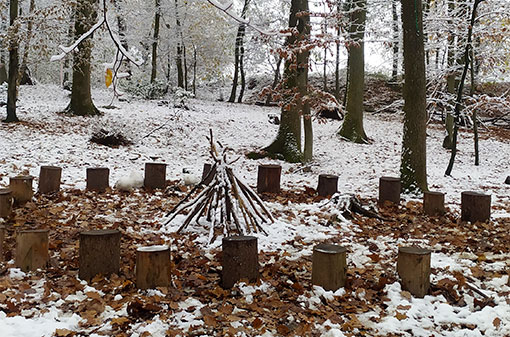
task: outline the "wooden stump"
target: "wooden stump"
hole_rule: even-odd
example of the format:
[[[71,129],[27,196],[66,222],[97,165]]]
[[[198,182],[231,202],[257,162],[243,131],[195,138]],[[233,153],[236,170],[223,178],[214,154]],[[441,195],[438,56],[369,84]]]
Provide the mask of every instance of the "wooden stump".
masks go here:
[[[469,221],[473,223],[478,222],[485,222],[490,220],[491,210],[491,196],[482,193],[470,191],[466,191],[461,193],[461,221]]]
[[[346,248],[338,245],[330,244],[319,244],[314,247],[312,261],[312,284],[320,286],[327,290],[335,291],[345,285],[347,265],[346,258]]]
[[[10,216],[12,211],[12,193],[10,189],[2,189],[4,188],[0,189],[0,218],[6,218]]]
[[[40,170],[39,181],[39,192],[43,194],[55,192],[58,192],[60,188],[61,178],[62,169],[60,167],[50,166],[41,166]]]
[[[319,177],[317,191],[319,196],[327,197],[332,195],[338,192],[338,176],[334,175],[324,174],[320,174]]]
[[[396,204],[400,204],[400,199],[401,185],[400,178],[392,177],[380,177],[379,182],[379,196],[378,203],[383,204],[386,200]]]
[[[211,175],[208,176],[209,173],[212,168],[212,164],[208,163],[204,163],[202,176],[202,180],[205,185],[209,185],[212,182],[214,175],[215,172],[212,172]]]
[[[49,236],[49,229],[39,229],[37,230],[26,230],[18,232],[16,238],[15,265],[25,272],[28,271],[33,271],[45,267],[49,260],[48,246]]]
[[[21,206],[32,199],[33,195],[33,176],[18,176],[16,177],[10,177],[10,183],[9,188],[12,192],[12,194],[14,201],[14,205]]]
[[[241,279],[246,279],[250,282],[256,282],[258,278],[259,272],[257,238],[253,236],[232,236],[223,238],[222,243],[222,287],[227,289],[233,287],[235,283]]]
[[[259,165],[258,169],[257,188],[257,193],[280,193],[281,165]]]
[[[105,276],[119,272],[120,264],[120,239],[121,235],[120,231],[111,229],[96,230],[81,232],[80,235],[79,258],[79,278],[88,281],[98,274]]]
[[[426,191],[425,190],[423,198],[423,211],[426,215],[433,216],[443,215],[445,213],[444,200],[444,193],[440,192]]]
[[[144,186],[149,189],[161,189],[165,188],[166,184],[166,164],[162,163],[145,163],[145,171]]]
[[[506,181],[505,179],[505,184],[510,184],[510,176],[507,176]]]
[[[167,287],[171,285],[170,266],[171,261],[170,258],[170,248],[167,246],[149,246],[147,247],[142,247],[137,249],[136,258],[136,286],[140,289],[150,289],[158,287]]]
[[[3,248],[4,241],[5,237],[5,227],[1,226],[0,227],[0,263],[4,261]]]
[[[109,169],[105,167],[101,167],[97,168],[86,168],[86,189],[93,191],[104,192],[109,186]]]
[[[415,297],[423,298],[428,293],[430,286],[430,267],[431,251],[417,247],[399,247],[397,265],[397,270],[398,274],[401,279],[401,285],[403,290],[407,290]]]

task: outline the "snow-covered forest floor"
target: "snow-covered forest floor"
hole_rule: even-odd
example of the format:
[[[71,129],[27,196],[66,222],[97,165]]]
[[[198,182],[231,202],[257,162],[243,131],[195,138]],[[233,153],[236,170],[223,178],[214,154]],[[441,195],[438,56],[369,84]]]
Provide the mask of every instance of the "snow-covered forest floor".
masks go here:
[[[100,108],[110,104],[111,97],[103,91],[95,91],[93,97],[105,116],[92,118],[70,117],[60,114],[69,100],[68,93],[55,86],[21,86],[18,115],[22,123],[0,125],[0,186],[8,186],[9,177],[24,173],[38,177],[40,165],[62,166],[62,189],[57,195],[37,196],[23,208],[18,208],[4,224],[8,228],[4,250],[6,262],[0,264],[0,336],[235,336],[510,336],[510,186],[503,183],[510,174],[510,140],[499,132],[482,128],[480,144],[481,166],[475,166],[472,132],[460,132],[458,153],[452,176],[443,176],[450,154],[442,148],[443,128],[438,124],[428,125],[427,162],[429,189],[446,192],[447,216],[432,218],[421,215],[421,196],[403,196],[400,206],[377,207],[378,177],[399,175],[402,129],[401,114],[366,114],[365,130],[374,143],[370,145],[358,145],[339,140],[335,134],[341,122],[314,123],[314,161],[306,166],[266,159],[250,161],[244,154],[269,144],[279,127],[269,123],[268,115],[280,113],[276,108],[198,100],[190,100],[188,110],[174,108],[172,101],[114,101],[115,109]],[[233,165],[235,173],[252,186],[256,186],[257,166],[262,163],[282,164],[282,195],[263,197],[277,221],[267,226],[268,236],[258,235],[260,282],[254,285],[239,283],[230,291],[219,288],[221,238],[207,246],[208,228],[192,224],[186,233],[175,234],[184,216],[163,227],[164,215],[190,190],[183,182],[183,168],[201,177],[203,164],[209,161],[209,128],[222,144],[233,149],[232,157],[241,157]],[[97,277],[89,283],[78,280],[78,235],[81,230],[117,227],[122,233],[120,274],[107,279]],[[112,190],[102,194],[85,191],[85,170],[89,167],[109,167],[111,186],[119,179],[134,172],[142,176],[145,162],[166,162],[169,188],[157,192]],[[432,249],[431,292],[422,299],[414,298],[400,288],[395,269],[398,246],[411,244]],[[157,244],[171,244],[173,287],[145,291],[137,290],[133,284],[136,247]],[[310,284],[312,246],[323,241],[347,246],[347,285],[334,293]],[[24,228],[50,228],[50,266],[45,270],[25,274],[14,267],[15,231]],[[358,195],[366,207],[375,207],[391,222],[356,216],[351,220],[344,219],[334,205],[315,196],[312,191],[321,172],[339,175],[339,192]],[[460,192],[472,190],[492,194],[492,218],[490,224],[460,222]],[[91,134],[100,127],[119,129],[134,142],[132,146],[111,148],[89,142]]]

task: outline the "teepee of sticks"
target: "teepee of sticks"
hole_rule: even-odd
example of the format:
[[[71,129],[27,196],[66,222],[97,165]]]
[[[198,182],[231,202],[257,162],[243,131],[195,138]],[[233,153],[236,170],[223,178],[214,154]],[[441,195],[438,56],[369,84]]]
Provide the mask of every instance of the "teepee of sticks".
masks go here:
[[[214,163],[208,173],[199,184],[194,187],[166,216],[170,218],[163,225],[170,223],[179,214],[188,210],[186,219],[177,231],[179,233],[194,221],[198,224],[201,217],[205,217],[210,224],[209,243],[213,243],[219,232],[226,236],[261,232],[267,235],[263,228],[264,224],[273,223],[274,219],[257,194],[246,184],[236,177],[230,165],[238,159],[227,162],[227,153],[230,149],[217,142],[221,150],[220,154],[214,145],[212,130],[210,130],[210,153]],[[201,192],[197,193],[201,186],[205,185],[204,181],[211,181]],[[192,200],[188,201],[192,195],[196,195]]]

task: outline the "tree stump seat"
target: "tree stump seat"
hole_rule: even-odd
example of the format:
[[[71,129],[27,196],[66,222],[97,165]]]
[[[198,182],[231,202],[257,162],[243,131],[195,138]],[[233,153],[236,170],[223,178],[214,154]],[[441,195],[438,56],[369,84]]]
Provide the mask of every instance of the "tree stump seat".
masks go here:
[[[109,168],[103,167],[99,167],[95,168],[86,168],[86,189],[91,191],[104,192],[109,186]]]
[[[466,191],[461,193],[461,221],[468,221],[472,223],[478,222],[486,222],[490,220],[491,210],[491,195],[481,193],[472,191]]]
[[[320,174],[319,177],[317,191],[318,195],[323,197],[327,197],[332,195],[338,192],[338,176],[329,174]]]
[[[145,168],[144,187],[150,189],[164,189],[166,186],[166,168],[167,164],[163,163],[146,163]]]
[[[335,291],[345,285],[347,268],[346,255],[347,250],[345,247],[333,244],[319,244],[314,247],[312,259],[312,284],[320,286],[327,290]]]
[[[49,242],[49,229],[35,229],[33,230],[24,230],[17,233],[16,240],[15,265],[25,272],[32,271],[45,267],[49,260],[49,254],[48,250]]]
[[[251,283],[256,282],[259,276],[259,270],[257,238],[253,236],[231,236],[222,238],[222,275],[221,284],[224,289],[232,288],[236,282],[242,279],[246,279]]]
[[[399,247],[397,265],[397,272],[401,280],[402,289],[410,292],[415,297],[423,298],[428,293],[430,286],[430,266],[431,252],[430,250],[412,246],[407,247]]]
[[[168,287],[171,283],[171,278],[170,269],[171,261],[170,246],[147,246],[138,248],[136,254],[136,286],[140,289],[152,289],[158,287]]]
[[[429,191],[425,191],[423,198],[423,211],[426,215],[433,216],[437,216],[445,214],[444,197],[444,193],[440,192]]]
[[[62,168],[54,166],[41,166],[40,170],[39,181],[39,193],[44,194],[56,192],[60,191]]]
[[[10,216],[12,211],[12,192],[10,189],[0,188],[0,218],[6,218]]]
[[[121,234],[119,230],[111,229],[95,230],[80,232],[79,254],[79,278],[88,281],[98,274],[105,276],[118,273],[120,268],[120,242]]]
[[[12,192],[12,194],[14,201],[14,205],[21,206],[32,199],[34,193],[33,190],[33,178],[35,177],[29,176],[17,176],[10,178],[9,188]]]
[[[257,188],[257,193],[276,193],[274,194],[280,193],[281,167],[280,165],[258,165]]]
[[[401,183],[400,178],[394,177],[380,177],[379,182],[379,194],[378,203],[382,205],[385,201],[389,201],[395,204],[400,204]]]

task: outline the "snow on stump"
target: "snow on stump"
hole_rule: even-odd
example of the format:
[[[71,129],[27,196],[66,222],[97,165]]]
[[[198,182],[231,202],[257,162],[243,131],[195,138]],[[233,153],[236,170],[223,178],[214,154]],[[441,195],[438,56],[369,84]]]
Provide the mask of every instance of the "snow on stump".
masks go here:
[[[106,276],[119,272],[120,266],[120,239],[121,235],[120,231],[112,229],[104,229],[102,230],[96,230],[81,232],[80,235],[79,258],[79,278],[88,281],[98,274]]]
[[[60,190],[62,168],[54,166],[41,166],[40,170],[39,181],[39,193],[43,194],[57,192]]]
[[[444,197],[444,193],[440,192],[429,191],[425,191],[423,198],[423,211],[426,215],[433,216],[437,216],[445,214]]]
[[[233,287],[236,282],[242,279],[246,279],[251,283],[257,281],[259,274],[258,249],[257,242],[257,238],[253,236],[230,236],[222,238],[222,273],[221,286],[226,289]]]
[[[170,250],[169,246],[148,246],[138,248],[136,254],[136,287],[140,289],[152,289],[158,287],[168,287],[171,283],[170,265],[171,261],[170,256]]]
[[[3,254],[3,245],[5,237],[5,232],[6,230],[4,226],[0,226],[0,262],[2,262],[4,261]]]
[[[109,169],[105,167],[100,167],[96,168],[86,168],[86,189],[91,191],[104,192],[109,186]]]
[[[338,192],[338,176],[334,175],[326,174],[320,174],[319,177],[317,191],[318,195],[323,197],[327,197],[332,195]]]
[[[1,190],[0,188],[0,218],[6,218],[10,216],[12,211],[12,191],[9,189],[2,188]]]
[[[331,244],[319,244],[314,247],[312,259],[312,284],[320,286],[327,290],[335,291],[345,285],[347,268],[346,255],[347,249],[342,246]]]
[[[166,164],[162,163],[145,163],[145,170],[144,187],[150,189],[164,189],[166,185]]]
[[[461,193],[461,221],[468,221],[472,223],[478,222],[485,222],[490,220],[491,210],[491,196],[486,194],[481,193],[472,191],[466,191]]]
[[[202,183],[205,185],[209,185],[213,180],[215,173],[216,169],[214,166],[214,172],[210,172],[213,167],[213,165],[209,163],[204,163],[202,175]]]
[[[410,292],[414,297],[423,298],[428,293],[430,286],[430,268],[431,252],[430,250],[412,246],[407,247],[399,247],[397,265],[397,272],[401,280],[402,289]]]
[[[24,272],[37,270],[46,266],[49,260],[48,246],[49,240],[49,229],[38,229],[36,230],[26,230],[18,232],[16,238],[15,265]]]
[[[21,206],[32,199],[33,195],[33,176],[17,176],[15,177],[11,177],[10,180],[9,188],[12,192],[12,194],[14,201],[14,205]]]
[[[379,182],[379,198],[378,200],[379,204],[383,204],[386,200],[396,204],[400,204],[400,199],[401,185],[400,178],[392,177],[380,177]]]
[[[280,193],[281,165],[259,165],[258,169],[257,188],[257,193]]]

